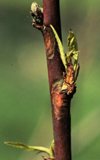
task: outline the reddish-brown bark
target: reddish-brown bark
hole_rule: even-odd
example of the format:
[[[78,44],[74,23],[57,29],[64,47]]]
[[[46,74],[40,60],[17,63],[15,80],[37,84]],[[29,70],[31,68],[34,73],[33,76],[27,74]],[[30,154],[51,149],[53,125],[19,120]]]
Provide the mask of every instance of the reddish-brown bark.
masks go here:
[[[58,81],[59,82],[63,77],[64,67],[61,60],[58,48],[54,35],[49,27],[45,28],[47,29],[43,32],[47,56],[51,45],[52,54],[52,58],[50,59],[47,57],[48,72],[49,78],[50,91],[51,99],[52,112],[53,126],[54,137],[55,151],[55,159],[58,160],[71,160],[71,129],[70,124],[71,126],[70,111],[70,103],[71,97],[60,93],[61,89],[59,85],[59,88],[57,85],[57,92],[54,86],[54,91],[53,88],[53,84],[57,79]],[[48,27],[51,23],[53,25],[57,32],[60,37],[61,37],[61,28],[60,23],[59,0],[52,0],[46,1],[48,0],[43,0],[43,6],[44,20],[44,24]],[[53,105],[56,105],[56,109],[58,109],[56,112],[58,111],[59,113],[60,108],[64,108],[60,111],[62,112],[65,112],[65,116],[64,116],[60,119],[56,117],[55,113],[55,106]],[[50,45],[49,47],[47,47],[48,39]]]
[[[60,17],[60,13],[59,0],[43,0],[43,8],[44,22],[45,25],[48,26],[51,24],[53,25],[53,26],[56,30],[60,38],[61,38],[61,32]]]
[[[37,12],[33,12],[36,11],[34,8],[32,11],[32,15],[34,19],[35,17],[36,23],[33,23],[33,26],[37,28],[42,32],[44,40],[46,51],[47,59],[48,73],[50,90],[51,104],[52,109],[53,129],[54,139],[54,143],[55,149],[54,147],[55,156],[55,160],[71,160],[71,127],[70,108],[71,99],[75,91],[75,84],[70,83],[73,81],[74,77],[74,73],[72,64],[68,63],[67,75],[62,73],[66,71],[65,70],[60,55],[57,43],[53,32],[51,28],[50,29],[50,24],[54,27],[58,34],[61,39],[61,32],[60,17],[59,0],[43,0],[43,13],[38,8]],[[66,91],[62,89],[63,83],[67,83],[67,87]],[[39,16],[41,20],[42,14],[43,16],[43,21],[44,22],[40,21],[42,23],[39,24]]]

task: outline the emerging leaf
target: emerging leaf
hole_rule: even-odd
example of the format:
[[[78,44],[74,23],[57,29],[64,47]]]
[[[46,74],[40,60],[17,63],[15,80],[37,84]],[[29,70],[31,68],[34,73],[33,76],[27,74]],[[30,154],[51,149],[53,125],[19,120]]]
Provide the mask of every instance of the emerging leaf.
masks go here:
[[[79,54],[77,41],[74,33],[70,28],[69,33],[69,35],[67,39],[67,43],[69,50],[69,52],[67,54],[67,61],[70,61],[73,57],[74,61],[74,72],[76,73],[77,72],[78,60],[78,56]]]
[[[49,26],[52,28],[52,29],[54,33],[55,37],[57,41],[60,52],[60,55],[65,68],[65,69],[67,73],[67,67],[66,63],[67,65],[66,57],[62,43],[56,31],[52,25]]]
[[[54,158],[55,157],[54,150],[54,140],[52,140],[50,147],[50,158]]]
[[[69,30],[69,35],[67,39],[67,43],[69,50],[69,51],[74,50],[74,51],[78,51],[78,46],[76,38],[73,31],[70,29]]]
[[[44,147],[38,146],[29,146],[24,144],[20,142],[5,142],[5,144],[10,145],[16,147],[21,148],[25,150],[31,151],[35,151],[44,152],[50,155],[50,149]]]

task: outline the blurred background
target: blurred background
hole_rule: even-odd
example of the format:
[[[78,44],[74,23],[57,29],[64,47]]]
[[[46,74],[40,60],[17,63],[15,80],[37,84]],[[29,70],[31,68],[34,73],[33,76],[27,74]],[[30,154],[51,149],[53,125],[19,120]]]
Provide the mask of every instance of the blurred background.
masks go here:
[[[5,160],[31,160],[33,159],[38,160],[42,159],[41,154],[37,154],[33,152],[24,151],[20,149],[5,145],[4,141],[18,142],[22,142],[28,145],[37,145],[49,147],[53,137],[52,124],[50,100],[49,93],[48,76],[44,43],[42,35],[39,31],[32,27],[32,19],[30,15],[30,8],[32,1],[30,0],[0,0],[0,159]],[[71,119],[72,131],[72,160],[100,160],[100,96],[99,90],[100,86],[99,82],[100,82],[100,37],[100,0],[74,1],[64,0],[60,2],[63,44],[66,52],[67,52],[67,43],[68,29],[71,28],[74,32],[76,34],[80,53],[79,58],[80,65],[81,67],[79,76],[77,82],[77,92],[74,96],[71,107],[71,113],[72,121]],[[37,0],[36,2],[42,6],[42,0]]]

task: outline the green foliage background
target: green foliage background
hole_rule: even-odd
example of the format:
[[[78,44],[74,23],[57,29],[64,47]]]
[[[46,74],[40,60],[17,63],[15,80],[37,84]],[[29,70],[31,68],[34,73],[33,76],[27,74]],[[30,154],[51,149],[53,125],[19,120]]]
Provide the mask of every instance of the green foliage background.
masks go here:
[[[42,154],[38,154],[11,147],[4,144],[4,141],[18,142],[22,142],[28,145],[38,145],[48,147],[53,139],[52,123],[50,102],[48,80],[47,68],[44,43],[40,32],[31,26],[32,20],[30,14],[30,8],[32,1],[30,0],[26,1],[26,0],[17,1],[13,0],[0,0],[0,159],[5,160],[30,160],[34,159],[36,160],[40,159]],[[81,66],[80,73],[77,83],[77,92],[73,98],[71,107],[72,125],[72,160],[99,160],[100,158],[100,95],[99,89],[100,87],[99,80],[100,82],[100,50],[100,8],[99,10],[100,0],[74,1],[63,0],[61,3],[61,16],[63,40],[64,47],[67,53],[67,43],[68,29],[71,28],[77,36],[80,53],[79,60]],[[37,1],[42,7],[42,0],[37,0]]]

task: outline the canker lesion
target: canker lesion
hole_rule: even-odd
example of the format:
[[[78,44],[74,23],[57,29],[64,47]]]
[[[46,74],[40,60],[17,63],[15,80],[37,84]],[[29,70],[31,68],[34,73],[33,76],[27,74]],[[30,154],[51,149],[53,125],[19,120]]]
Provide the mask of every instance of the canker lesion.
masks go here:
[[[62,79],[60,80],[59,80],[53,83],[51,92],[52,98],[52,102],[54,106],[54,109],[55,117],[58,121],[59,120],[63,117],[66,116],[66,112],[67,114],[66,109],[67,109],[66,106],[67,103],[64,102],[64,98],[66,101],[66,95],[60,92],[62,91],[63,79]]]
[[[75,81],[76,81],[78,75],[79,70],[79,64],[78,67],[77,71],[78,71],[76,74],[76,77],[75,74],[74,67],[72,63],[68,63],[67,66],[67,75],[66,72],[63,72],[63,78],[60,80],[58,80],[52,84],[52,88],[51,92],[52,98],[52,102],[54,106],[54,109],[55,117],[58,121],[59,120],[65,117],[66,115],[67,117],[68,108],[70,107],[69,103],[70,105],[70,101],[76,91]]]
[[[46,27],[48,28],[44,31],[46,32],[44,35],[44,40],[47,57],[47,59],[53,59],[54,55],[54,53],[55,45],[56,45],[54,36],[52,36],[51,32],[51,28],[50,27]]]
[[[55,81],[52,85],[51,96],[52,94],[52,101],[54,108],[55,117],[58,121],[59,120],[67,116],[68,112],[68,108],[70,107],[69,103],[70,105],[70,101],[76,91],[76,88],[74,84],[72,84],[72,86],[66,82],[66,78],[64,79],[63,77],[63,79]],[[65,86],[63,89],[64,84]]]

